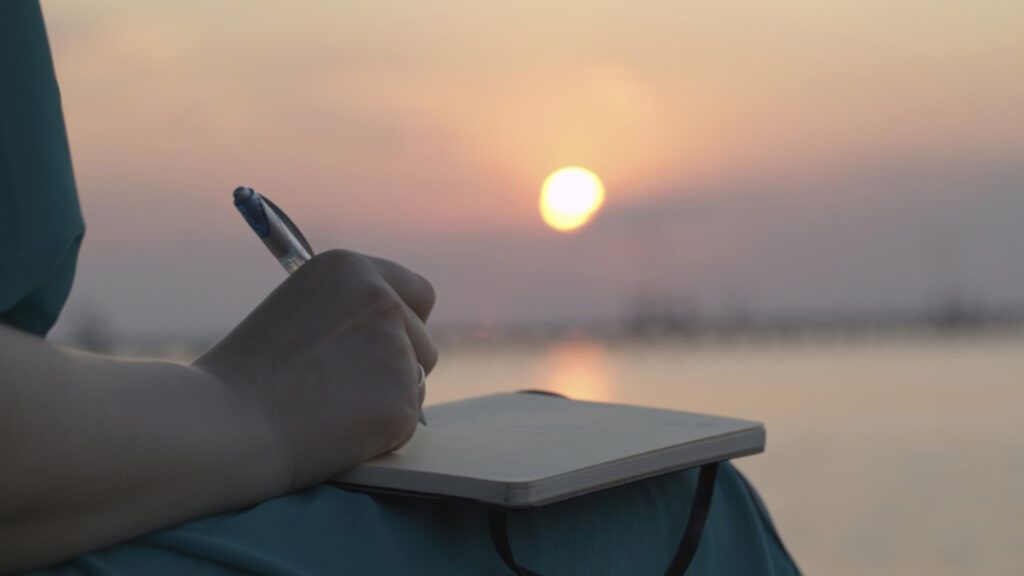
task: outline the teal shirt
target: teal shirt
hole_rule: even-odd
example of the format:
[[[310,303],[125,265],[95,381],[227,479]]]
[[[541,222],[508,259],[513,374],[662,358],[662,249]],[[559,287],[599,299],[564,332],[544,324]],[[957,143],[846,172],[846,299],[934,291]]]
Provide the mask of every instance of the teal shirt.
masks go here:
[[[58,575],[217,575],[247,573],[280,575],[329,574],[510,574],[489,539],[487,507],[473,503],[394,496],[368,496],[326,484],[303,492],[272,499],[248,509],[190,521],[35,572]],[[0,0],[0,321],[41,336],[54,324],[69,290],[84,229],[78,206],[59,99],[40,9],[36,0]],[[662,574],[669,564],[684,530],[696,484],[696,469],[637,482],[531,510],[510,513],[509,538],[518,563],[542,574]],[[732,465],[721,465],[703,537],[688,573],[724,575],[787,575],[797,573],[756,493]]]
[[[0,321],[43,336],[55,322],[71,287],[79,244],[85,231],[78,204],[57,84],[54,76],[50,52],[38,3],[34,1],[0,1]]]

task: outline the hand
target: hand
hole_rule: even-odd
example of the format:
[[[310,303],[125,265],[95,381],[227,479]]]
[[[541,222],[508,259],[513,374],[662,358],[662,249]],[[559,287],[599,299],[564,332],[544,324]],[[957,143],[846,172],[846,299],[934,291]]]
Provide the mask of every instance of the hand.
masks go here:
[[[414,433],[423,399],[417,362],[429,373],[437,362],[437,351],[424,326],[435,301],[432,287],[424,278],[395,263],[339,249],[317,255],[286,280],[231,332],[193,365],[218,379],[243,403],[255,410],[280,444],[283,489],[292,490],[312,485],[364,460],[404,445]]]

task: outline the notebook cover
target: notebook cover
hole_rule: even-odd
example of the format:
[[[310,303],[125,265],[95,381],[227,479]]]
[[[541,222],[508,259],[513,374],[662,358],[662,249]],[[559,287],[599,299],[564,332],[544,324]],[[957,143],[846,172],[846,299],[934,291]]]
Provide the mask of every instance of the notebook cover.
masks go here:
[[[340,474],[334,481],[353,488],[470,499],[505,507],[536,506],[660,474],[764,451],[765,430],[761,423],[711,415],[616,404],[576,401],[543,394],[512,393],[491,395],[426,407],[425,412],[429,426],[420,426],[408,444],[400,450],[376,458]]]

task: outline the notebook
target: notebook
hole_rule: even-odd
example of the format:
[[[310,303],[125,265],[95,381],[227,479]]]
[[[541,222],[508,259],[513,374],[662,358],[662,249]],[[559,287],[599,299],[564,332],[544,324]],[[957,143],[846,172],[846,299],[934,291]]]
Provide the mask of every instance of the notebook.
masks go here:
[[[579,401],[539,393],[511,393],[485,396],[425,407],[428,426],[420,426],[411,440],[401,450],[378,457],[338,475],[336,482],[351,488],[468,499],[509,508],[536,506],[648,477],[764,451],[765,431],[761,423],[711,415],[625,405]]]

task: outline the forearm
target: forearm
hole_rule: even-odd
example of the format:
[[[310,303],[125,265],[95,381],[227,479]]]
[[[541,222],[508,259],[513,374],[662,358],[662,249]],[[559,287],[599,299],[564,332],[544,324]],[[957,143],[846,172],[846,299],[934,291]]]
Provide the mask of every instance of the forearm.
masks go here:
[[[114,543],[181,521],[255,503],[287,488],[289,468],[278,438],[260,413],[215,379],[194,368],[169,363],[119,361],[65,351],[0,326],[0,482],[0,572],[58,561],[83,551]]]

